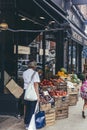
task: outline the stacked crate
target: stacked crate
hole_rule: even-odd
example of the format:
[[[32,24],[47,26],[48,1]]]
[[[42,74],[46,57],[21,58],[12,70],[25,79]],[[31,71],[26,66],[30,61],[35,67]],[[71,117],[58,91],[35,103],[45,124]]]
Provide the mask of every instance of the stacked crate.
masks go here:
[[[56,120],[67,118],[68,118],[68,106],[64,106],[66,107],[57,107],[56,110]]]
[[[46,103],[48,104],[40,104],[40,109],[41,111],[45,111],[45,114],[46,126],[54,125],[55,121],[55,108],[51,108],[51,103]]]
[[[72,106],[77,104],[78,98],[78,94],[74,93],[76,94],[72,93],[74,94],[69,94],[69,105]]]
[[[46,103],[48,104],[40,104],[40,110],[43,111],[47,112],[47,111],[51,110],[51,103]]]
[[[56,116],[56,120],[63,119],[63,118],[67,118],[68,117],[69,107],[69,96],[64,96],[66,97],[61,97],[55,98],[55,108],[56,112],[55,110]]]
[[[72,87],[74,88],[68,88],[67,90],[69,95],[74,94],[78,94],[78,88],[76,87]]]
[[[46,125],[47,126],[49,126],[54,125],[55,121],[55,109],[53,109],[49,110],[49,111],[45,113]]]
[[[62,90],[67,92],[67,83],[65,82],[60,82],[59,84],[58,82],[57,89],[58,90]]]
[[[67,90],[69,97],[69,105],[72,106],[77,104],[78,98],[79,90],[77,86],[77,83],[73,83],[73,86],[69,87],[68,85]]]

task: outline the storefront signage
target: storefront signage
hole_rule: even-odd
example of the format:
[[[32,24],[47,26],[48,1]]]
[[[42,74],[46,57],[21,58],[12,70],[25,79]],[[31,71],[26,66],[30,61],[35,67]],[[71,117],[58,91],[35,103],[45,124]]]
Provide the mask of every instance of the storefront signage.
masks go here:
[[[18,46],[18,54],[30,54],[30,48],[28,47],[22,46]],[[16,46],[14,46],[14,53],[16,53]]]
[[[43,55],[43,49],[40,49],[39,51],[39,55]]]
[[[80,29],[81,27],[81,22],[79,18],[77,17],[75,13],[70,10],[67,10],[68,15],[67,18],[71,21],[75,23],[77,27],[78,26]]]
[[[83,40],[81,36],[79,34],[74,31],[72,31],[72,37],[77,40],[81,42],[83,42]]]

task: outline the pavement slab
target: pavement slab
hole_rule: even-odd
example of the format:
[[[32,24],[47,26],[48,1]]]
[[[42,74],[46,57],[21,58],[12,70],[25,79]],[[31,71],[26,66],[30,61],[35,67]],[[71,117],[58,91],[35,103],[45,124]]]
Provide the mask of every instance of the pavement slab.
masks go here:
[[[87,128],[87,116],[86,119],[83,119],[81,114],[82,114],[83,101],[79,96],[79,99],[76,105],[74,106],[69,106],[69,114],[68,118],[63,119],[59,120],[56,120],[54,125],[50,126],[46,126],[43,128],[38,130],[86,130]],[[19,119],[15,118],[17,117],[9,116],[0,116],[0,130],[25,130],[24,126],[24,122],[23,118]],[[86,111],[86,117],[87,115],[87,109]]]

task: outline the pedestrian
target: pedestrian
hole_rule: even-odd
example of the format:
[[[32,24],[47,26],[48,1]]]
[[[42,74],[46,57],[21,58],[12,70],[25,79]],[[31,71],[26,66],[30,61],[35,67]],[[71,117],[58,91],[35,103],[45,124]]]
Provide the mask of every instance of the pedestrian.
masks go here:
[[[87,75],[85,78],[85,82],[84,80],[81,87],[81,96],[84,101],[82,113],[82,117],[85,118],[86,118],[85,114],[85,110],[87,107]]]
[[[32,81],[34,84],[34,88],[38,98],[36,101],[30,101],[24,100],[24,121],[26,130],[28,129],[32,116],[34,113],[37,102],[38,100],[39,102],[39,84],[40,80],[39,75],[37,71],[35,71],[37,66],[37,63],[34,61],[32,61],[30,62],[28,67],[30,67],[25,71],[23,72],[24,86],[24,92],[26,90],[30,81],[33,74],[34,74]]]

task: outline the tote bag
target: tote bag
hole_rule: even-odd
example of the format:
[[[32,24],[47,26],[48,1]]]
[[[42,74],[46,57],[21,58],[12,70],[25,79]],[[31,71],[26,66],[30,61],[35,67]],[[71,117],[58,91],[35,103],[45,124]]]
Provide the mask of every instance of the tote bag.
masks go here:
[[[25,91],[24,100],[30,101],[34,101],[37,100],[37,95],[35,91],[34,84],[30,82],[27,89]]]
[[[40,111],[40,103],[37,102],[36,108],[35,111],[35,120],[36,128],[39,129],[40,129],[46,125],[45,116],[45,111]]]
[[[32,116],[28,129],[29,130],[36,130],[35,119],[35,112]]]
[[[45,112],[43,111],[39,111],[39,112],[35,114],[35,120],[36,128],[39,129],[43,128],[46,124],[45,117]]]
[[[31,82],[29,82],[29,84],[26,90],[25,91],[24,100],[30,101],[34,101],[37,100],[37,96],[34,86],[34,82],[33,84],[32,80],[36,72],[34,72],[31,77]]]

